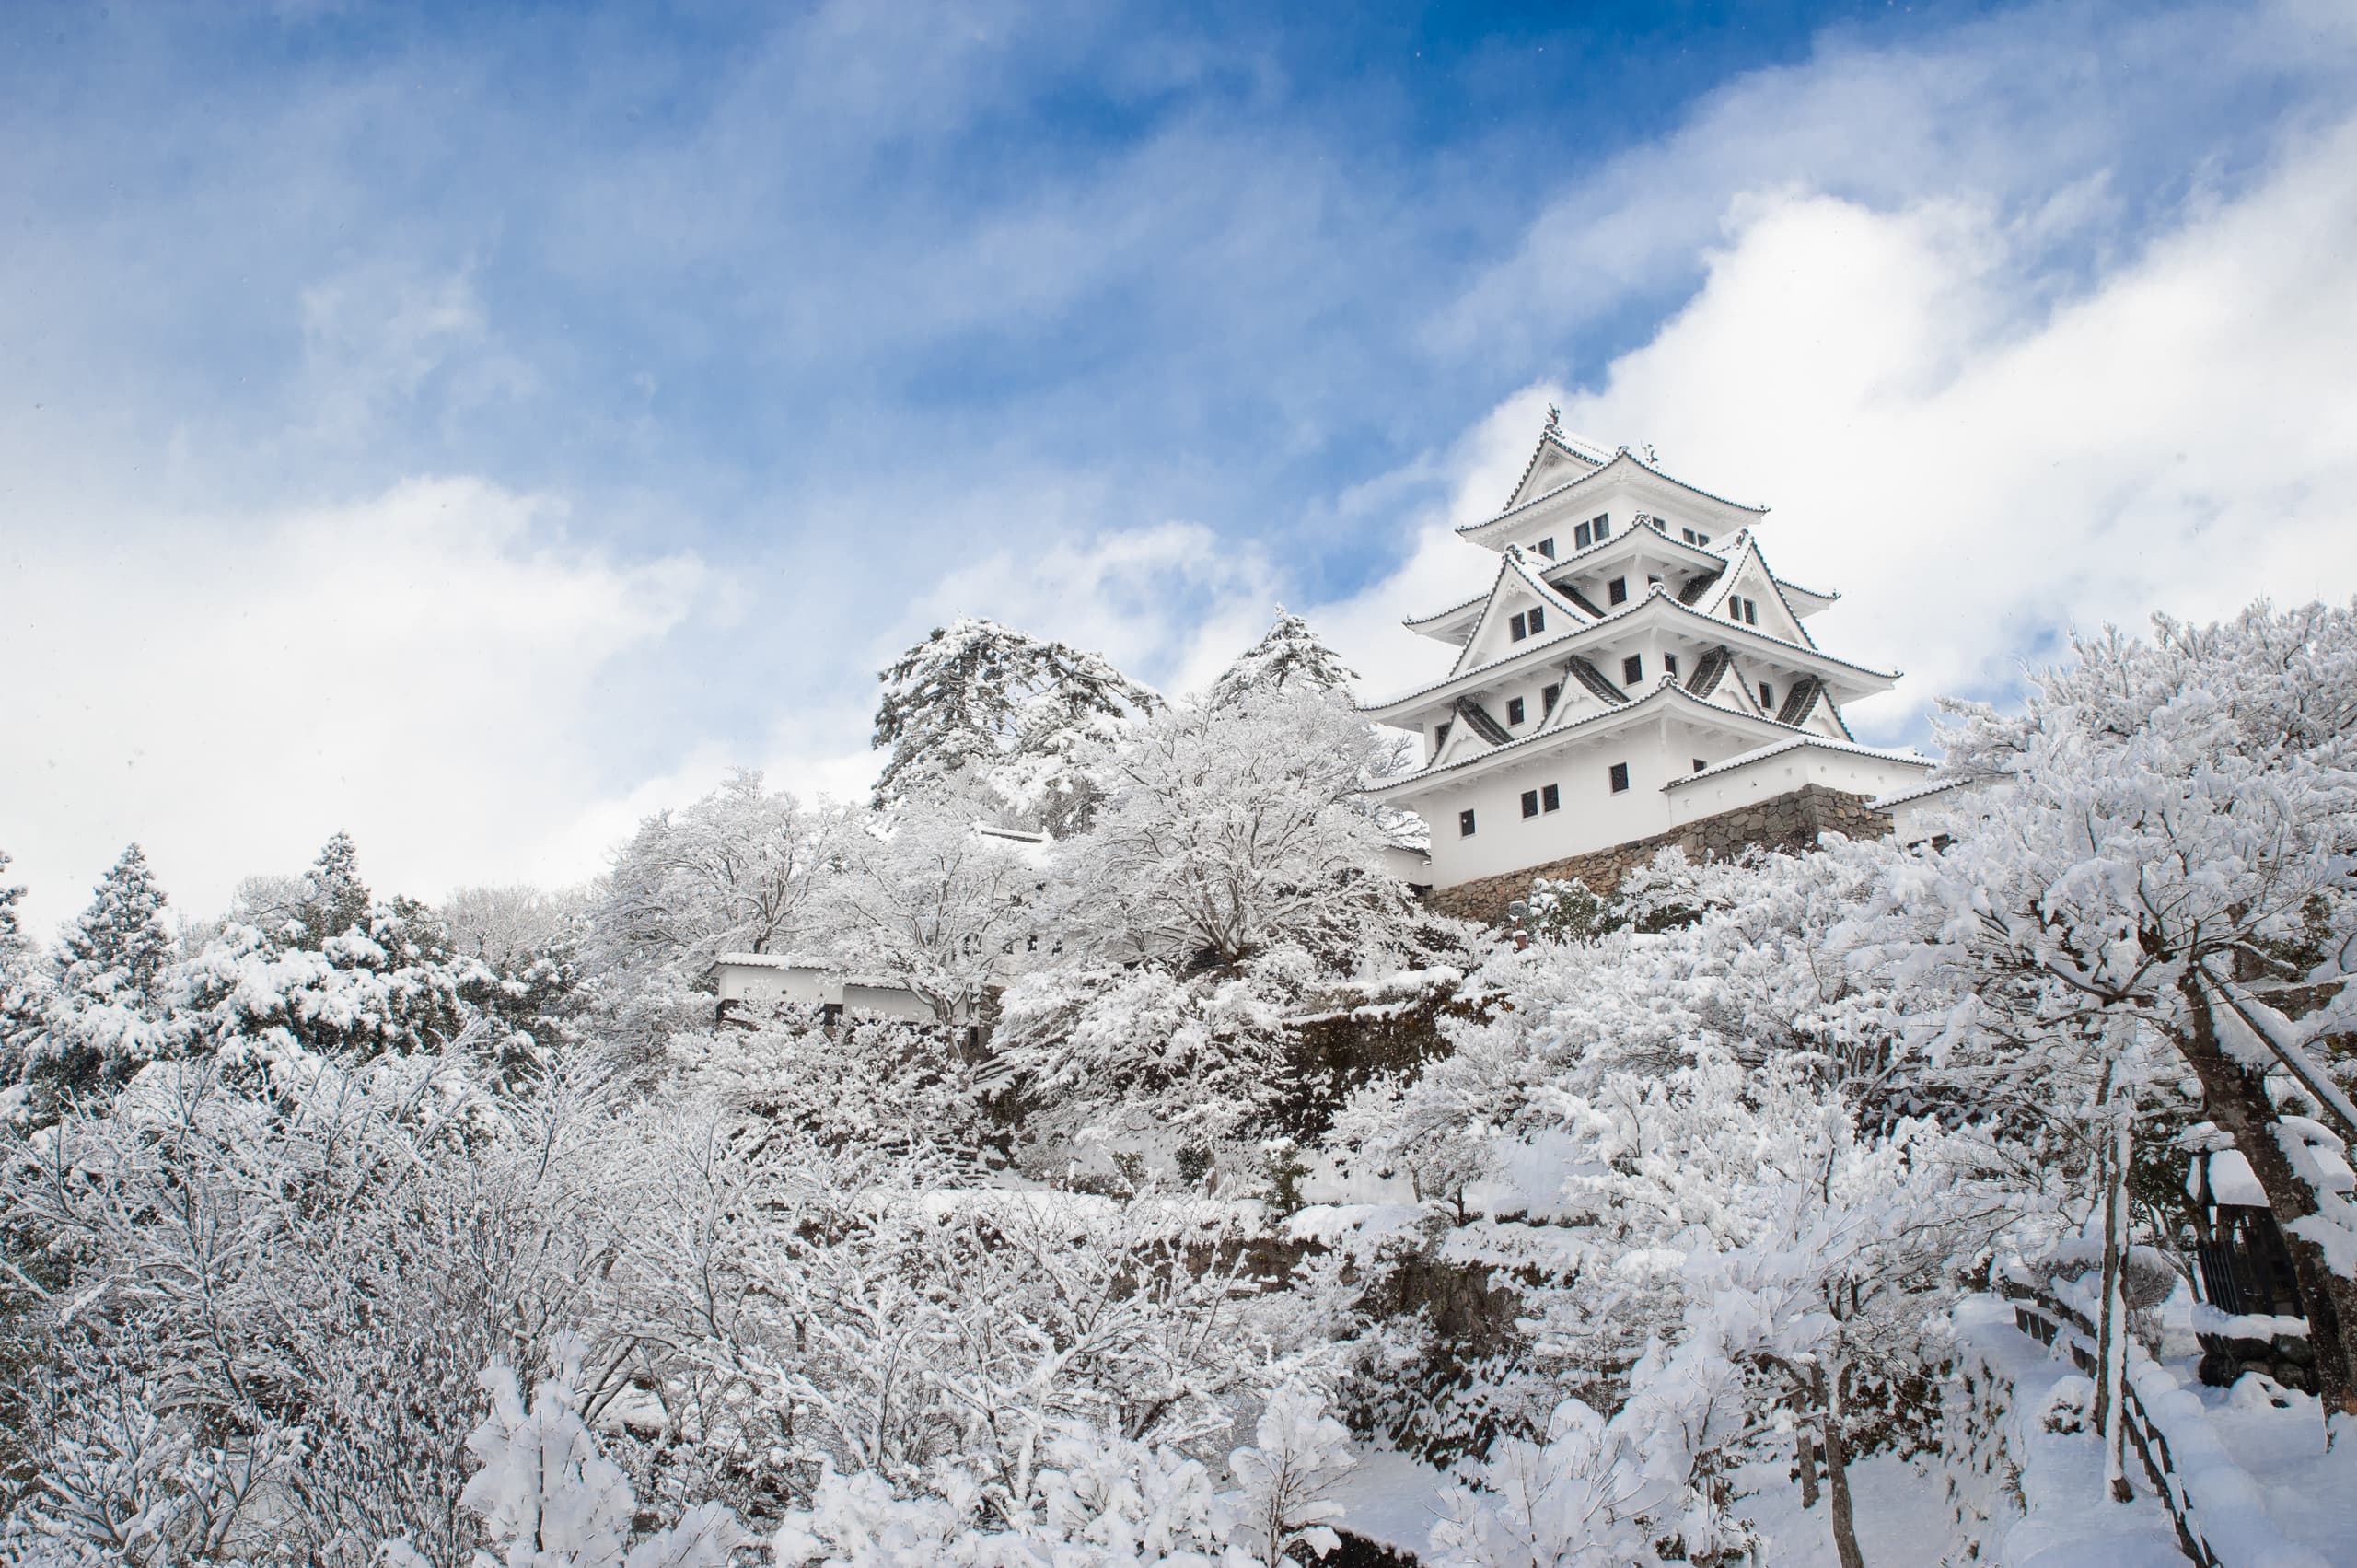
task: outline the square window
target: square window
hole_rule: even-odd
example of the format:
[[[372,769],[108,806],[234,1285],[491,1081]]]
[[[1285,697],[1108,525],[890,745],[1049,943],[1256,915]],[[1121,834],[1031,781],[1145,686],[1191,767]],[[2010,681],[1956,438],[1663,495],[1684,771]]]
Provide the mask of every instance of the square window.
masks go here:
[[[1459,812],[1459,827],[1460,836],[1466,837],[1474,836],[1476,818],[1474,809],[1467,808]]]
[[[1641,656],[1631,656],[1623,659],[1621,668],[1624,685],[1633,687],[1643,680],[1643,667]]]
[[[1769,683],[1764,681],[1759,683],[1759,689],[1760,703],[1763,709],[1774,707],[1773,687]]]
[[[1711,535],[1698,532],[1695,536],[1695,543],[1706,546],[1711,542]]]
[[[1590,523],[1583,522],[1576,525],[1573,533],[1575,548],[1583,550],[1591,544],[1593,538],[1592,527]]]
[[[1536,634],[1543,631],[1545,626],[1545,612],[1543,607],[1535,607],[1527,612],[1527,627],[1530,634]]]
[[[1543,810],[1552,812],[1560,809],[1560,795],[1559,786],[1553,783],[1544,785],[1540,793]]]
[[[1689,544],[1695,544],[1699,542],[1699,539],[1695,530],[1690,528],[1681,528],[1681,535],[1684,541]]]
[[[1542,556],[1550,560],[1555,558],[1556,552],[1555,541],[1551,536],[1538,540],[1538,551]]]
[[[1510,640],[1518,641],[1525,639],[1527,634],[1527,615],[1518,611],[1510,618]]]
[[[1542,691],[1542,714],[1551,714],[1555,708],[1562,690],[1561,683],[1547,685]]]
[[[1539,814],[1539,797],[1537,790],[1528,790],[1522,793],[1520,797],[1521,814],[1526,819],[1535,817]]]
[[[1617,605],[1626,602],[1628,596],[1627,581],[1625,577],[1619,577],[1611,580],[1608,586],[1608,604]]]
[[[1599,516],[1593,519],[1593,530],[1595,539],[1600,542],[1608,537],[1610,528],[1608,515]]]
[[[1666,674],[1675,678],[1680,673],[1677,655],[1665,653],[1662,656],[1662,663]]]
[[[1630,787],[1628,763],[1621,762],[1610,765],[1608,772],[1610,793],[1625,793]]]
[[[1506,706],[1508,725],[1519,725],[1525,722],[1526,711],[1525,701],[1521,696],[1509,699]]]

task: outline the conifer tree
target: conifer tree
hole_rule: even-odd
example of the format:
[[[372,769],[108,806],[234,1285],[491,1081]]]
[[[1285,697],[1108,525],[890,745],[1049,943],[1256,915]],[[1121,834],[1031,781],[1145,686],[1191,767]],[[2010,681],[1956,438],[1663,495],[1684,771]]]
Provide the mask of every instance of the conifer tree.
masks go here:
[[[304,898],[299,915],[303,928],[302,947],[319,948],[326,939],[365,924],[369,916],[372,896],[358,872],[356,847],[348,833],[339,830],[327,842],[304,879]]]
[[[172,957],[172,944],[161,915],[167,900],[138,844],[129,845],[99,885],[92,904],[66,928],[63,937],[54,983],[26,1070],[27,1079],[40,1084],[49,1098],[119,1086],[148,1061],[166,1053],[166,1013],[160,981]]]
[[[973,788],[1008,822],[1060,835],[1085,824],[1095,796],[1077,758],[1086,745],[1113,736],[1130,714],[1152,712],[1161,704],[1155,692],[1124,676],[1099,656],[1026,634],[985,620],[961,619],[908,650],[878,677],[885,688],[877,714],[873,744],[890,752],[876,789],[876,803],[889,809],[911,800],[940,799]]]
[[[1343,689],[1358,676],[1312,630],[1305,619],[1278,606],[1276,621],[1258,644],[1237,659],[1215,681],[1207,695],[1208,706],[1229,706],[1248,694],[1273,691],[1320,691]]]

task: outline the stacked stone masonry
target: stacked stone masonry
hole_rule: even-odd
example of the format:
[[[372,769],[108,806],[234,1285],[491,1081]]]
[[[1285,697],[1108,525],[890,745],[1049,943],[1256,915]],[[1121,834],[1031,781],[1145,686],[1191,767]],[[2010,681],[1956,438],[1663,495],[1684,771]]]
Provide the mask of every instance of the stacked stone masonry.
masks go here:
[[[1496,924],[1506,921],[1509,902],[1527,897],[1534,879],[1576,880],[1600,895],[1613,892],[1631,870],[1651,860],[1661,849],[1676,845],[1697,858],[1724,858],[1753,845],[1775,851],[1796,851],[1815,844],[1820,835],[1830,830],[1852,839],[1880,838],[1893,831],[1889,814],[1873,809],[1862,796],[1816,784],[1702,819],[1658,835],[1602,850],[1478,879],[1433,892],[1430,904],[1445,913]]]

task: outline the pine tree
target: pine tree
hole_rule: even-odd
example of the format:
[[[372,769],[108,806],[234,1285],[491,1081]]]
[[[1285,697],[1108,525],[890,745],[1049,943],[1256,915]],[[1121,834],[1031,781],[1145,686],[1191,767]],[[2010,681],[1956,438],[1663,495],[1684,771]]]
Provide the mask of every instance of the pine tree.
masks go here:
[[[986,620],[961,619],[907,651],[878,678],[886,687],[877,713],[874,744],[891,752],[876,788],[876,803],[888,808],[974,787],[1010,822],[1061,834],[1085,824],[1096,796],[1076,759],[1086,743],[1111,736],[1132,714],[1151,712],[1161,704],[1155,692],[1124,676],[1099,656],[1022,633]]]
[[[148,1061],[166,1053],[166,1011],[160,982],[172,957],[172,944],[161,913],[167,901],[138,844],[130,845],[99,885],[92,903],[64,934],[52,993],[27,1064],[26,1078],[40,1084],[48,1098],[119,1086]]]
[[[21,885],[0,885],[0,1090],[16,1082],[21,1072],[23,1051],[39,1015],[41,996],[32,966],[33,949],[23,930],[17,906],[27,889]],[[0,851],[0,872],[5,870],[11,857]]]
[[[1215,681],[1205,698],[1211,707],[1229,706],[1249,693],[1281,690],[1321,691],[1343,689],[1357,677],[1313,632],[1305,619],[1279,606],[1276,621],[1256,645],[1238,657]]]
[[[368,920],[372,900],[368,889],[358,874],[356,847],[348,833],[339,830],[327,842],[304,879],[304,900],[298,915],[304,929],[300,945],[317,950],[327,939],[361,926]]]

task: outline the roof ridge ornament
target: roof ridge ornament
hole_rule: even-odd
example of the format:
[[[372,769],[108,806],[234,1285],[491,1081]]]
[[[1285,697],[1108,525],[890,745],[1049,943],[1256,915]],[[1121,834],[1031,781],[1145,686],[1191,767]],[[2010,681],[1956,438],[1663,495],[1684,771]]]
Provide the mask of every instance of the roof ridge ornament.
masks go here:
[[[1551,402],[1547,405],[1548,417],[1545,429],[1548,434],[1561,435],[1560,416],[1560,408]]]

